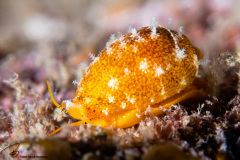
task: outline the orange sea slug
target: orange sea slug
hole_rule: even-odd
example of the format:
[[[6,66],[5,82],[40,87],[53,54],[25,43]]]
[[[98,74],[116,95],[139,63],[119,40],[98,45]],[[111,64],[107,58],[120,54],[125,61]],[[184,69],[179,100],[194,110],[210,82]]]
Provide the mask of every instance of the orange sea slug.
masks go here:
[[[71,124],[75,126],[82,124],[100,125],[103,127],[113,126],[123,128],[129,127],[138,123],[148,115],[158,115],[162,113],[162,109],[166,108],[183,100],[200,95],[200,90],[192,85],[196,77],[198,70],[198,61],[202,56],[198,48],[194,47],[186,36],[175,31],[167,29],[161,26],[145,27],[138,30],[132,29],[130,32],[109,44],[107,46],[93,62],[87,70],[78,86],[73,102],[66,100],[60,105],[55,101],[52,95],[48,83],[51,98],[56,106],[64,110],[72,117],[81,121]],[[60,128],[51,134],[58,132]]]

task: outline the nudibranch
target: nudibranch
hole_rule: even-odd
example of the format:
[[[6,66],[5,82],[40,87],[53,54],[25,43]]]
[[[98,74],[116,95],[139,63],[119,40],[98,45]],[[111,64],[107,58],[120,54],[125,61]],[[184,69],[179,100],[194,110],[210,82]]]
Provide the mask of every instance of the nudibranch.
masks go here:
[[[73,101],[67,100],[63,101],[60,106],[53,98],[48,82],[48,86],[51,98],[55,105],[65,111],[72,117],[81,120],[70,125],[77,126],[81,124],[91,124],[95,126],[108,127],[110,126],[124,128],[137,124],[148,115],[159,115],[163,113],[163,109],[184,100],[198,96],[201,90],[193,84],[198,72],[198,61],[202,56],[200,50],[191,44],[189,40],[185,35],[173,30],[170,30],[161,26],[139,28],[139,30],[131,29],[129,33],[115,40],[111,43],[107,43],[106,48],[102,50],[98,57],[97,56],[87,70],[78,86],[75,97]],[[59,129],[50,134],[51,135],[59,131]]]

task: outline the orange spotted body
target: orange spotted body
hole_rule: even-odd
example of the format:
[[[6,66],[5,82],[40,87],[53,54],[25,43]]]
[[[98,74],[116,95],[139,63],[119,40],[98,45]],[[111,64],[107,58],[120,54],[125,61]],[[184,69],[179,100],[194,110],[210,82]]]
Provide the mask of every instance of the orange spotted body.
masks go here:
[[[131,32],[116,40],[105,48],[89,67],[79,85],[73,102],[67,101],[63,104],[71,117],[82,120],[75,125],[86,122],[95,125],[101,124],[104,127],[113,126],[125,128],[135,124],[145,117],[147,108],[152,107],[153,111],[152,114],[157,115],[161,113],[161,107],[166,108],[177,102],[181,101],[185,99],[183,95],[187,95],[186,99],[197,93],[195,89],[190,89],[186,92],[183,91],[191,85],[196,77],[198,70],[198,61],[201,57],[200,51],[192,45],[186,36],[174,31],[159,26],[155,28],[145,27],[137,31],[133,29]]]

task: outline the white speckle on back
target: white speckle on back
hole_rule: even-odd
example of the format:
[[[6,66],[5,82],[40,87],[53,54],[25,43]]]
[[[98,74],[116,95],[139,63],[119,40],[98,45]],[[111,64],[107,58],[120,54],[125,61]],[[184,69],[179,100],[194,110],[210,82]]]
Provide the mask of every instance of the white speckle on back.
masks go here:
[[[186,84],[187,86],[187,83],[184,77],[183,77],[180,84],[185,86]]]
[[[90,73],[90,70],[88,68],[85,73],[85,77],[86,76]]]
[[[132,97],[132,99],[129,95],[125,94],[127,96],[127,100],[133,104],[135,103],[136,98]]]
[[[131,98],[130,101],[133,105],[135,101],[135,98]]]
[[[121,105],[121,106],[124,110],[126,107],[126,103],[122,102]]]
[[[113,103],[115,99],[112,95],[112,97],[108,97],[109,102],[112,103]]]
[[[130,25],[129,30],[129,31],[132,35],[131,36],[133,37],[137,36],[137,31],[134,27],[133,29]]]
[[[194,65],[195,65],[197,69],[195,77],[196,75],[198,78],[198,73],[199,63],[197,55],[194,54]]]
[[[99,59],[99,57],[95,57],[94,62],[93,60],[92,64],[96,63]]]
[[[151,100],[151,103],[154,103],[154,98],[151,98],[150,102]]]
[[[165,95],[165,90],[163,86],[161,93],[163,95]]]
[[[178,32],[180,36],[182,36],[183,30],[183,26],[181,26],[178,28]]]
[[[111,48],[108,47],[106,52],[107,52],[108,55],[111,55],[113,53]]]
[[[79,92],[82,92],[83,90],[82,86],[79,90]]]
[[[111,44],[115,42],[116,40],[115,34],[113,34],[110,36],[110,40],[106,43],[106,48],[109,48]]]
[[[146,71],[148,67],[148,65],[146,61],[146,58],[144,58],[144,61],[141,61],[139,69],[146,73]]]
[[[153,17],[151,24],[151,36],[153,39],[156,35],[156,17]]]
[[[96,57],[95,57],[93,53],[89,52],[88,54],[91,60],[94,61]]]
[[[128,68],[125,68],[124,71],[124,72],[127,76],[130,72]]]
[[[166,70],[169,70],[171,68],[171,64],[169,63],[166,68]]]
[[[175,53],[176,57],[177,60],[181,60],[187,56],[185,52],[185,51],[184,47],[183,49],[175,49]]]
[[[121,42],[123,41],[124,37],[120,32],[118,32],[117,37],[116,41],[117,40]]]
[[[179,49],[178,43],[177,45],[178,40],[169,29],[167,29],[171,35],[174,41],[175,45],[175,49]]]
[[[181,60],[186,57],[185,51],[184,47],[183,49],[180,49],[177,42],[178,42],[178,38],[174,36],[174,34],[168,29],[167,29],[171,35],[174,41],[175,45],[175,50],[174,48],[175,53],[174,53],[176,57],[176,60]]]
[[[122,41],[121,42],[119,45],[120,48],[122,48],[126,49],[126,43]]]
[[[158,66],[158,68],[157,66],[155,72],[157,77],[158,76],[159,76],[164,73],[164,70],[160,67],[162,66]]]
[[[88,54],[92,61],[92,64],[91,62],[90,66],[97,62],[99,59],[99,57],[95,57],[90,51]]]
[[[114,89],[118,89],[118,87],[119,83],[117,78],[112,79],[114,78],[112,78],[108,83],[108,86]]]
[[[197,55],[194,54],[194,64],[196,67],[197,69],[198,67],[198,59]]]
[[[136,41],[136,42],[147,41],[139,35],[137,37],[138,39]]]
[[[86,104],[87,102],[88,104],[91,100],[91,98],[87,97],[85,99]]]
[[[178,88],[177,93],[180,93],[181,91],[181,89],[179,89]]]
[[[103,114],[104,112],[107,117],[108,113],[106,110],[102,110]]]
[[[133,51],[135,54],[138,50],[138,48],[134,46],[133,47]]]

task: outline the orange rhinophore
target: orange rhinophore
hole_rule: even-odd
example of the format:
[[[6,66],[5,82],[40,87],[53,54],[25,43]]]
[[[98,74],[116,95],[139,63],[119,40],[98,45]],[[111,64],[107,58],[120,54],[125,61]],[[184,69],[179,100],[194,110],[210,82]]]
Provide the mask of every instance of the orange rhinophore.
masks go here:
[[[91,124],[96,126],[100,124],[103,128],[110,126],[124,128],[129,127],[138,123],[149,115],[159,115],[163,113],[162,109],[167,108],[174,104],[187,99],[197,97],[202,94],[200,89],[194,85],[198,70],[198,61],[202,56],[198,48],[192,45],[188,38],[184,35],[172,30],[159,26],[152,27],[144,27],[138,30],[132,29],[129,33],[117,39],[113,40],[112,44],[107,44],[106,48],[94,60],[87,70],[78,86],[75,97],[73,101],[66,100],[60,105],[55,101],[51,93],[49,83],[48,85],[51,98],[54,104],[64,110],[72,117],[80,120],[71,125],[77,126],[81,124]],[[51,135],[58,132],[61,128],[50,134]]]

